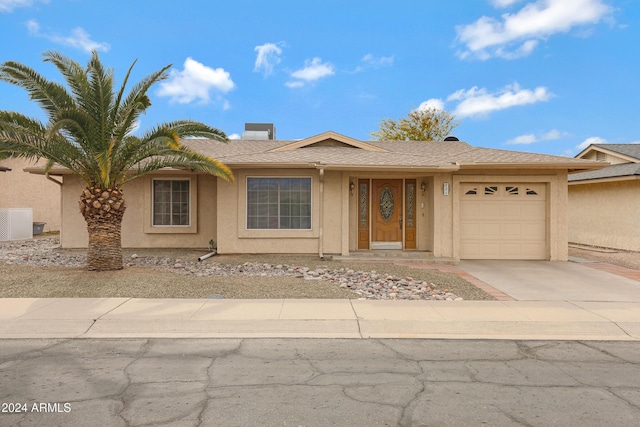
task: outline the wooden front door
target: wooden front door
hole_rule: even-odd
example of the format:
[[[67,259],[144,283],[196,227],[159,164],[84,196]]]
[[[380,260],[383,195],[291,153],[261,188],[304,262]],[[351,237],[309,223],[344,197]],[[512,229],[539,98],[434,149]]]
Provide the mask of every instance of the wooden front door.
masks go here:
[[[403,201],[402,197],[403,191],[403,181],[400,179],[374,179],[372,182],[372,198],[371,202],[372,212],[372,249],[402,249]]]

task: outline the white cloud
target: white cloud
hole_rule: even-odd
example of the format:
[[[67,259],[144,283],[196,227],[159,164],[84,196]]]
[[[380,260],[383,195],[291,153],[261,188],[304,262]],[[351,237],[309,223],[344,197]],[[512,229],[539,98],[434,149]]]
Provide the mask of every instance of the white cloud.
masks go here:
[[[290,88],[299,88],[304,86],[304,82],[300,81],[288,81],[290,82],[286,82],[285,85]]]
[[[593,144],[606,144],[610,143],[606,140],[600,137],[595,136],[597,137],[590,137],[584,140],[583,142],[576,146],[576,149],[581,150],[579,151],[583,150],[589,146]]]
[[[514,83],[494,92],[490,92],[485,88],[479,88],[476,86],[470,89],[461,89],[451,94],[444,100],[437,98],[432,98],[422,102],[416,110],[420,110],[431,108],[445,110],[448,103],[456,103],[452,113],[459,117],[485,116],[492,112],[518,106],[547,101],[554,96],[546,87],[538,87],[532,90],[528,89],[522,89],[518,83]],[[551,136],[553,132],[560,132],[553,129],[547,136]],[[554,139],[550,137],[547,138],[543,136],[541,139]]]
[[[228,135],[228,139],[231,140],[238,140],[242,137],[239,134],[235,133]]]
[[[374,69],[393,66],[395,60],[395,56],[385,56],[377,57],[370,53],[363,56],[360,64],[351,73],[357,73],[362,72],[368,69]]]
[[[575,150],[581,151],[593,144],[613,144],[613,142],[611,142],[603,138],[596,136],[592,137],[590,137],[586,139],[581,143],[575,146]],[[640,140],[636,140],[638,141],[633,141],[625,144],[640,144]]]
[[[455,92],[448,97],[446,101],[459,101],[453,113],[460,117],[475,116],[482,116],[492,112],[517,106],[531,104],[539,102],[547,101],[554,95],[546,89],[548,88],[540,86],[532,90],[520,88],[519,84],[515,83],[503,88],[493,93],[488,92],[487,89],[475,87],[467,90],[462,89]]]
[[[333,65],[329,63],[323,63],[320,57],[314,57],[311,61],[307,60],[305,62],[305,66],[291,73],[291,77],[297,80],[286,82],[285,85],[291,88],[296,88],[304,86],[304,84],[315,81],[328,76],[335,74],[335,69]]]
[[[80,49],[90,53],[92,50],[107,51],[110,49],[110,45],[105,42],[98,42],[91,40],[90,36],[84,29],[79,27],[72,30],[70,36],[64,36],[53,33],[42,33],[40,25],[36,20],[29,20],[26,24],[29,34],[36,37],[41,37],[49,40],[55,43]]]
[[[362,58],[362,62],[363,62],[374,67],[379,67],[392,66],[395,60],[394,56],[386,56],[376,57],[371,54],[367,54]]]
[[[570,136],[568,132],[562,132],[556,129],[552,129],[552,130],[542,135],[541,135],[540,139],[543,140],[552,140],[559,139],[566,136]]]
[[[456,27],[458,41],[465,45],[465,49],[457,54],[462,58],[474,57],[485,60],[495,56],[507,59],[513,59],[528,55],[534,50],[539,41],[558,33],[566,33],[574,27],[579,26],[598,23],[610,14],[613,9],[602,0],[538,0],[527,4],[516,13],[504,13],[500,19],[484,16],[473,23],[468,25],[461,25]],[[493,5],[512,5],[513,1],[494,1]]]
[[[519,2],[521,0],[489,0],[489,1],[494,7],[499,8],[505,8],[513,5],[514,4]]]
[[[570,136],[568,132],[563,132],[556,129],[552,129],[552,130],[537,136],[534,134],[529,134],[521,135],[510,140],[505,143],[508,144],[530,144],[542,141],[553,140],[559,139],[566,136]]]
[[[537,142],[538,142],[538,140],[534,134],[525,134],[512,139],[508,141],[507,140],[507,144],[531,144]]]
[[[0,13],[11,13],[14,9],[22,7],[29,7],[33,5],[34,1],[32,0],[0,0]],[[44,3],[48,3],[48,0],[36,0],[37,2]]]
[[[184,69],[181,71],[171,70],[169,78],[167,81],[160,83],[159,96],[167,96],[171,97],[171,101],[186,104],[198,99],[203,103],[208,103],[210,100],[210,91],[212,90],[223,93],[227,93],[236,87],[230,76],[230,73],[221,68],[214,69],[204,65],[189,57],[184,61]],[[228,110],[229,106],[227,101],[223,99],[223,108]]]
[[[428,100],[421,103],[417,109],[418,110],[425,110],[433,108],[434,109],[441,110],[445,110],[444,105],[445,105],[444,101],[440,99],[432,98],[433,99],[428,99]]]
[[[264,76],[270,75],[273,71],[274,66],[281,62],[280,56],[282,53],[282,49],[277,45],[273,43],[265,43],[265,44],[257,46],[254,49],[257,53],[254,69],[255,72],[263,72]]]

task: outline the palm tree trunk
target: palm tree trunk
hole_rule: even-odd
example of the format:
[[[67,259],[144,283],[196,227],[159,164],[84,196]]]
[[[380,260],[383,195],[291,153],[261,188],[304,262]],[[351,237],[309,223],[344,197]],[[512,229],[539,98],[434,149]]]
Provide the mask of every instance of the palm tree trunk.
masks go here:
[[[122,192],[119,188],[109,189],[94,188],[85,188],[80,198],[80,210],[86,220],[89,239],[89,244],[87,254],[87,265],[89,270],[97,271],[118,270],[123,268],[121,240],[121,228],[122,218],[126,207]]]

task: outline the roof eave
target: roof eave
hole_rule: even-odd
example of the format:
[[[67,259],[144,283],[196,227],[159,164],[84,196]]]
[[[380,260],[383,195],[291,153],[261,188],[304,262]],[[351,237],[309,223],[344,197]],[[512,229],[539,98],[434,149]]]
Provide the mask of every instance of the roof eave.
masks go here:
[[[516,168],[541,169],[552,169],[567,170],[571,173],[574,173],[601,169],[609,164],[595,164],[595,162],[588,164],[565,163],[525,162],[496,163],[482,162],[466,162],[460,164],[461,169],[512,169]]]
[[[628,181],[640,180],[640,176],[636,175],[625,175],[627,176],[609,177],[596,178],[586,179],[582,180],[568,181],[568,185],[592,184],[596,183],[619,182]]]
[[[585,155],[592,151],[598,151],[621,159],[626,160],[632,163],[640,163],[640,159],[635,157],[612,150],[605,147],[598,146],[594,145],[591,145],[585,149],[581,152],[576,155],[575,158],[581,158]]]
[[[459,166],[453,165],[427,166],[388,165],[356,165],[352,164],[344,165],[316,164],[315,167],[319,169],[320,168],[327,170],[345,170],[374,171],[379,170],[390,171],[413,172],[451,172],[459,170]]]
[[[245,162],[241,163],[224,163],[229,167],[233,169],[264,169],[287,168],[309,168],[331,170],[380,170],[432,172],[456,171],[460,168],[455,164],[448,165],[410,166],[404,165],[382,165],[360,164],[332,164],[321,162],[275,163],[253,162]]]

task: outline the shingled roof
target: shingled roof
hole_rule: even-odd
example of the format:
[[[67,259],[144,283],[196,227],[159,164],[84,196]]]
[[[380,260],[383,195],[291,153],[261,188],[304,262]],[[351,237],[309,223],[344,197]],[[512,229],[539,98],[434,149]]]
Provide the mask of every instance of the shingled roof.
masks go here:
[[[190,139],[183,142],[199,152],[219,160],[232,168],[245,167],[314,167],[322,166],[327,169],[374,169],[383,168],[425,170],[452,170],[482,168],[528,167],[537,168],[566,169],[572,172],[602,168],[602,164],[594,161],[557,156],[473,147],[466,142],[456,141],[357,141],[357,147],[353,140],[333,132],[327,132],[308,139],[295,141],[271,140],[231,140],[225,143],[206,139]]]
[[[576,182],[603,179],[630,177],[640,176],[640,144],[592,144],[576,156],[576,158],[582,157],[594,150],[599,152],[619,154],[621,158],[627,159],[628,163],[620,163],[607,166],[599,170],[595,170],[578,173],[569,176],[569,182]]]
[[[569,182],[574,182],[598,179],[613,178],[632,176],[640,176],[640,164],[636,163],[627,163],[623,164],[619,164],[608,166],[602,169],[598,170],[584,172],[573,174],[569,176]]]
[[[360,141],[332,132],[325,133],[301,140],[230,140],[226,142],[199,138],[185,139],[183,143],[200,153],[218,160],[233,169],[246,168],[319,168],[339,170],[375,170],[388,169],[419,172],[456,171],[463,169],[498,169],[505,168],[564,169],[572,173],[599,169],[605,166],[600,162],[588,160],[540,154],[474,147],[465,142],[457,141]],[[65,168],[54,167],[50,173],[54,175],[69,173]],[[32,167],[27,170],[33,173],[42,173],[42,168]]]
[[[621,154],[625,156],[632,157],[640,161],[640,144],[592,144],[591,147],[595,147],[603,150],[604,151],[610,151],[616,153]]]

